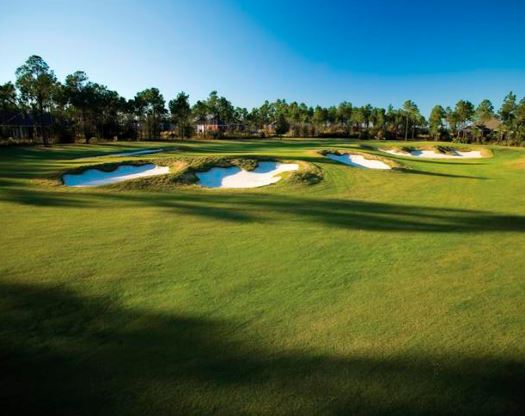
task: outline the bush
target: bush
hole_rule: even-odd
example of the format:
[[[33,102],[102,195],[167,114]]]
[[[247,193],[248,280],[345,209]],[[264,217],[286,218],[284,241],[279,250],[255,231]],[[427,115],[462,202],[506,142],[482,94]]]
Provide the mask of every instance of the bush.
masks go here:
[[[169,130],[165,131],[162,131],[160,134],[160,138],[166,140],[171,139],[175,139],[177,136],[175,131],[173,130]]]
[[[32,139],[28,138],[17,138],[9,137],[4,139],[0,139],[0,146],[6,146],[4,147],[11,146],[19,146],[17,145],[23,146],[32,145],[37,143]]]

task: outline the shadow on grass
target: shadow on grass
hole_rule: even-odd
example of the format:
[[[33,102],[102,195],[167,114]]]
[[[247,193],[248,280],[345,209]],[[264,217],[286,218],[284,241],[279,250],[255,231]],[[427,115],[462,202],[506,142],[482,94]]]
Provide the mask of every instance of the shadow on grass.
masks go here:
[[[410,232],[482,233],[487,232],[525,232],[525,215],[510,215],[478,210],[455,209],[354,200],[295,197],[289,195],[246,192],[221,192],[200,190],[168,193],[160,192],[121,192],[108,189],[96,192],[90,191],[41,191],[35,188],[6,188],[0,194],[0,200],[39,207],[64,207],[98,209],[115,209],[117,202],[121,208],[156,207],[164,209],[173,214],[195,215],[217,220],[239,222],[255,221],[273,223],[281,221],[298,220],[307,221],[340,228],[377,231]]]
[[[153,149],[152,142],[144,141],[146,142],[123,142],[125,143],[104,142],[100,144],[67,144],[55,145],[51,147],[40,146],[22,147],[12,147],[4,149],[0,149],[0,155],[7,160],[14,160],[23,162],[28,160],[43,161],[51,161],[74,160],[80,158],[86,158],[100,156],[109,156],[115,153],[148,149]],[[170,142],[163,142],[168,148],[175,147],[176,143]]]
[[[488,160],[484,162],[479,162],[478,159],[468,159],[468,161],[461,161],[461,159],[443,160],[421,158],[406,156],[405,157],[401,156],[401,157],[386,153],[386,156],[384,152],[379,151],[378,154],[382,153],[384,157],[390,158],[399,162],[415,162],[425,164],[447,165],[468,166],[483,165],[487,165],[490,160]]]
[[[442,177],[456,179],[470,179],[483,180],[487,180],[490,178],[480,176],[464,175],[459,175],[447,173],[434,172],[419,170],[411,168],[409,169],[405,168],[401,168],[400,171],[405,174],[425,175],[428,176]]]
[[[19,284],[2,284],[0,301],[1,379],[0,400],[5,415],[191,414],[252,415],[266,414],[383,415],[502,415],[519,414],[523,409],[522,389],[525,373],[524,362],[486,357],[464,357],[457,355],[428,356],[415,354],[404,356],[332,356],[301,351],[277,351],[266,348],[262,339],[241,339],[238,334],[239,323],[124,309],[114,299],[99,297],[84,297],[63,288],[45,288]]]
[[[16,147],[4,149],[0,149],[0,177],[7,178],[22,179],[20,178],[30,179],[46,177],[50,174],[56,173],[69,165],[79,167],[79,160],[84,159],[103,157],[108,157],[120,153],[130,152],[138,150],[153,149],[150,142],[137,142],[132,144],[128,143],[107,143],[99,145],[73,144],[75,145],[61,145],[50,147],[39,146],[29,147]],[[177,148],[171,143],[165,144],[166,152],[161,153],[169,153]]]

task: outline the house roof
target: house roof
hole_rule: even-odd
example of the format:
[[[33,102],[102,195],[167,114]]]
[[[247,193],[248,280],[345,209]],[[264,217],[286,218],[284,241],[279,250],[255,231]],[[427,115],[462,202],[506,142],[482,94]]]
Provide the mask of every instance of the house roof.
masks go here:
[[[501,125],[501,121],[494,117],[483,123],[479,123],[482,125],[487,128],[491,130],[495,130]]]

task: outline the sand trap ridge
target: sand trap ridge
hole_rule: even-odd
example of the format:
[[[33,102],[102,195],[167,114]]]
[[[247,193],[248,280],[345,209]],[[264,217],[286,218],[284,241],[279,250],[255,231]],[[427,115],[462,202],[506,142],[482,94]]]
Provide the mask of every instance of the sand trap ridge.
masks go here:
[[[358,167],[373,169],[381,169],[386,170],[391,168],[389,165],[379,160],[371,159],[366,159],[363,155],[351,154],[342,154],[328,153],[324,156],[330,159],[347,165]]]
[[[169,167],[165,166],[159,166],[152,164],[146,164],[142,165],[122,165],[110,172],[103,171],[95,168],[86,170],[77,174],[64,174],[62,178],[65,186],[72,187],[90,187],[110,184],[143,177],[161,175],[169,173]]]
[[[247,171],[235,166],[225,168],[221,167],[215,167],[205,172],[197,172],[196,175],[201,186],[212,188],[252,188],[259,187],[275,183],[281,179],[279,174],[286,172],[299,170],[299,164],[288,164],[271,161],[264,162],[259,162],[258,166],[252,171]]]
[[[391,149],[381,149],[381,151],[398,156],[416,157],[420,158],[443,159],[453,159],[476,158],[481,158],[483,157],[480,151],[462,151],[456,150],[451,154],[447,153],[443,153],[433,150],[413,150],[409,152],[402,151]]]

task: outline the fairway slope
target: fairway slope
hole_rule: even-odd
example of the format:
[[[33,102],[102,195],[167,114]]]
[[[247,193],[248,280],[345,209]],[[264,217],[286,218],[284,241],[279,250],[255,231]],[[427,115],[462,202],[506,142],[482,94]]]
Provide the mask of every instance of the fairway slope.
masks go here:
[[[491,156],[481,160],[434,160],[383,154],[379,147],[404,148],[407,142],[285,138],[252,140],[186,140],[182,142],[129,142],[0,148],[0,402],[5,415],[96,415],[347,416],[516,416],[524,414],[525,354],[525,282],[525,149],[482,145],[471,148]],[[72,188],[61,183],[64,174],[97,186],[103,172],[113,174],[122,166],[133,167],[132,175],[163,167],[163,174],[100,187]],[[324,153],[355,154],[387,164],[392,170],[353,169],[324,157]],[[220,186],[235,176],[233,184],[247,186],[238,173],[257,175],[275,184],[248,189],[208,188],[200,185],[198,174],[220,172],[205,179]],[[140,158],[85,159],[105,153],[174,148],[178,150]],[[415,148],[469,149],[445,142],[408,142]],[[293,170],[277,173],[282,166],[293,165]]]

